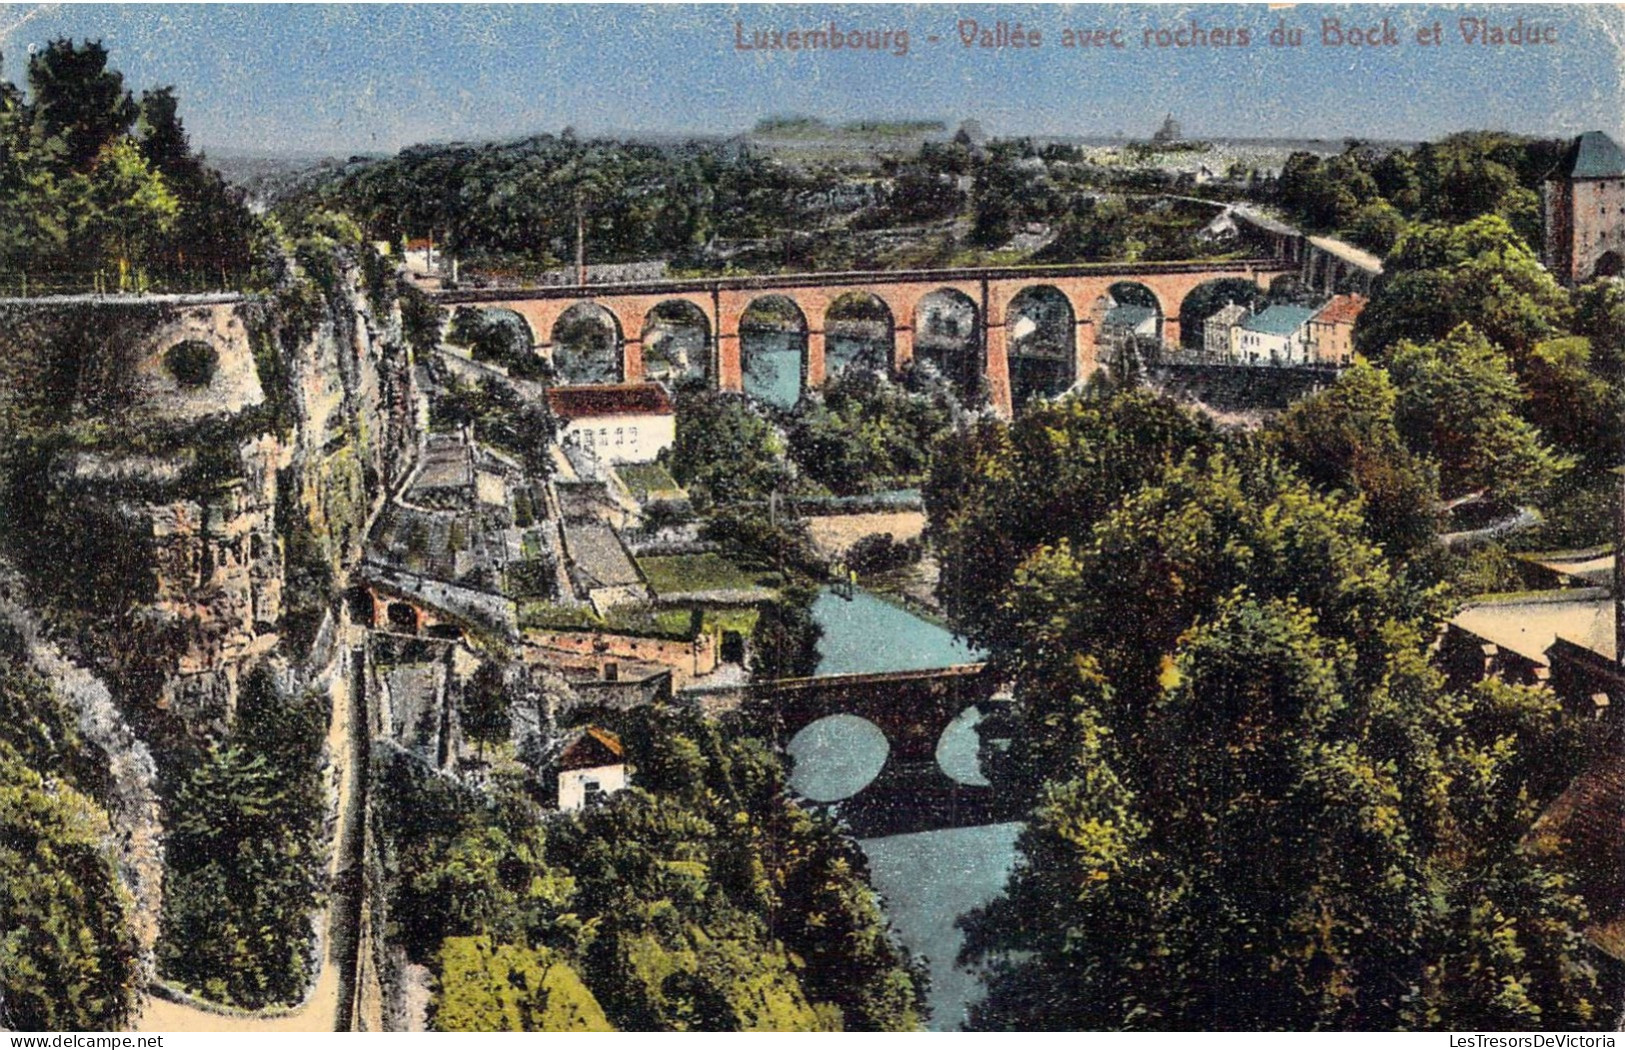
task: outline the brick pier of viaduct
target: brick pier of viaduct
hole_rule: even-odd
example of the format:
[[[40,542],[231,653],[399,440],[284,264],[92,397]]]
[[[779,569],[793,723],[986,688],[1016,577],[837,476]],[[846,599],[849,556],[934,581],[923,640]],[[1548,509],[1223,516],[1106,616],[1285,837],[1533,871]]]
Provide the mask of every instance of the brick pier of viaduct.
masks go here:
[[[1009,324],[1011,304],[1025,291],[1044,288],[1060,293],[1070,310],[1075,360],[1069,363],[1075,381],[1093,374],[1098,364],[1097,344],[1107,290],[1117,283],[1133,283],[1147,289],[1158,301],[1163,342],[1178,343],[1181,304],[1198,286],[1219,279],[1242,279],[1267,289],[1278,276],[1299,274],[1299,262],[1265,258],[1215,261],[1142,263],[771,275],[599,285],[445,291],[433,294],[434,301],[448,311],[464,305],[510,310],[526,320],[539,350],[551,346],[555,327],[566,311],[580,302],[600,306],[614,320],[620,349],[619,380],[635,383],[644,377],[643,341],[657,307],[677,300],[692,305],[705,319],[711,356],[707,375],[723,389],[742,391],[741,323],[752,304],[771,296],[786,298],[799,310],[806,333],[804,384],[811,389],[822,385],[827,375],[825,350],[827,318],[832,303],[852,293],[863,293],[889,312],[894,369],[915,357],[922,301],[938,293],[949,293],[975,310],[974,339],[968,348],[977,353],[990,402],[1007,417],[1012,409]]]

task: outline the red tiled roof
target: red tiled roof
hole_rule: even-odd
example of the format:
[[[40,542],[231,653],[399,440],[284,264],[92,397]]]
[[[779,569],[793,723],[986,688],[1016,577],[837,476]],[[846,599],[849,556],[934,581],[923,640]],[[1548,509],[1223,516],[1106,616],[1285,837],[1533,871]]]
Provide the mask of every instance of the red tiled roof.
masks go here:
[[[1621,894],[1625,889],[1625,758],[1616,741],[1593,765],[1582,771],[1537,821],[1528,838],[1534,845],[1562,852],[1576,875],[1579,889],[1589,908],[1591,925],[1586,932],[1595,944],[1616,958],[1625,958],[1625,908],[1621,904]]]
[[[598,385],[552,387],[547,392],[549,405],[555,416],[568,420],[589,417],[620,415],[669,415],[674,413],[674,407],[664,388],[655,382],[642,384]]]
[[[560,758],[560,766],[562,770],[586,769],[621,763],[624,759],[623,748],[617,736],[609,731],[594,727],[587,727],[582,734],[565,749]]]
[[[1355,294],[1335,295],[1314,317],[1312,322],[1325,324],[1340,323],[1352,325],[1367,305],[1368,301],[1366,297]]]

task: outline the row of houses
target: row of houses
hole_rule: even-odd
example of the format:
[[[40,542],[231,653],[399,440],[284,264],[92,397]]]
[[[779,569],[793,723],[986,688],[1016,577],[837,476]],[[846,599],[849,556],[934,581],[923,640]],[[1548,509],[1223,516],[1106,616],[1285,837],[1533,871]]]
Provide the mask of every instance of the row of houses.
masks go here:
[[[1202,357],[1208,363],[1279,366],[1311,365],[1341,367],[1353,363],[1353,328],[1369,299],[1359,294],[1340,294],[1318,307],[1275,304],[1255,312],[1240,304],[1230,302],[1203,322]]]

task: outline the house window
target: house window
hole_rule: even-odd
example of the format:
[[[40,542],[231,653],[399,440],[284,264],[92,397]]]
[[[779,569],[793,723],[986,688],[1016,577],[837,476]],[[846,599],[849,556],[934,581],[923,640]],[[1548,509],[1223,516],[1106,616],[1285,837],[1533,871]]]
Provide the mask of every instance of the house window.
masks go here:
[[[628,439],[629,443],[636,445],[638,438],[638,432],[637,427],[634,426],[629,428]]]
[[[624,442],[624,435],[623,428],[617,427],[615,430],[615,438],[616,436],[615,444],[620,447]]]
[[[584,446],[588,448],[594,447],[593,433],[590,429],[581,432]]]

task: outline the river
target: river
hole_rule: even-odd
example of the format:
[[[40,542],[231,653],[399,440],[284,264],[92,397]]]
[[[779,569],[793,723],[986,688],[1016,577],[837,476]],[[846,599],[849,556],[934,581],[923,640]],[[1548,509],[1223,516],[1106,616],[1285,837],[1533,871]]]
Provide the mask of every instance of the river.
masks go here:
[[[999,894],[1013,863],[1019,823],[1006,823],[860,840],[876,890],[884,897],[886,912],[904,945],[930,963],[932,1030],[956,1031],[981,990],[976,977],[954,965],[963,938],[954,921]],[[949,632],[860,589],[849,600],[826,590],[817,597],[811,612],[825,632],[819,643],[818,674],[916,670],[974,662],[983,656]],[[870,722],[852,715],[835,715],[804,728],[788,745],[796,764],[790,785],[806,798],[833,802],[862,790],[883,769],[888,749],[884,736]],[[976,708],[969,709],[947,728],[937,746],[937,760],[947,774],[962,783],[985,784],[977,764]]]

